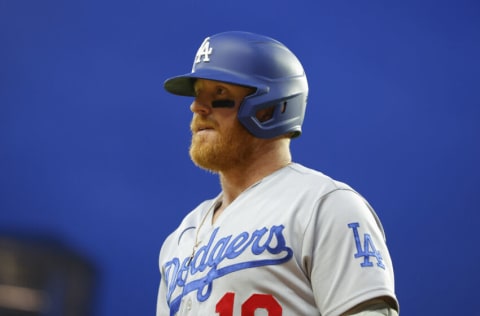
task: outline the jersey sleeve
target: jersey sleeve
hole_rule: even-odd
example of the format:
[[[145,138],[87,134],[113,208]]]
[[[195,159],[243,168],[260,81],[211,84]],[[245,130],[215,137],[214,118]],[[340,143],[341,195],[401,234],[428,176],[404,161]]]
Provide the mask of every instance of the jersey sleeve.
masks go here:
[[[158,293],[156,309],[156,315],[158,316],[165,315],[169,315],[169,308],[167,304],[166,297],[167,290],[166,288],[166,284],[165,280],[161,277]]]
[[[376,297],[384,296],[391,297],[395,302],[393,269],[382,226],[376,214],[366,201],[356,192],[346,189],[338,189],[327,194],[319,200],[306,231],[304,243],[304,252],[307,269],[310,276],[316,303],[322,315],[327,316],[338,315],[363,302]]]
[[[164,254],[166,250],[165,249],[171,242],[172,238],[173,240],[174,233],[168,237],[163,245],[159,255],[160,282],[158,292],[157,298],[156,313],[157,316],[170,315],[169,307],[167,301],[167,286],[165,276],[165,271],[163,271],[163,267],[161,263],[162,261],[162,254]]]

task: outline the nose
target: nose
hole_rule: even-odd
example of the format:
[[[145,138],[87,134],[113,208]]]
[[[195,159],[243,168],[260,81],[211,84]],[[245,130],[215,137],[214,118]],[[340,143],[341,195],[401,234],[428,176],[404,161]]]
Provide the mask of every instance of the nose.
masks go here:
[[[192,103],[190,107],[191,111],[194,113],[201,115],[207,115],[211,112],[212,108],[211,105],[197,97],[196,97]]]

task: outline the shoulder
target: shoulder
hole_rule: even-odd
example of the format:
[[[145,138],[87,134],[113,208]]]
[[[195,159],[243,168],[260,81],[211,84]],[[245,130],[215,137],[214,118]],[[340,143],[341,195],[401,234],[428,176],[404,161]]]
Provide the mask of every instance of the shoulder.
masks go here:
[[[294,163],[288,166],[289,171],[285,173],[285,177],[293,181],[292,184],[296,183],[303,184],[297,188],[300,190],[313,190],[321,200],[330,199],[344,201],[351,201],[364,203],[368,205],[368,203],[364,197],[349,185],[341,181],[335,179],[317,170],[309,168],[297,163]]]
[[[293,195],[300,196],[305,199],[313,199],[318,200],[326,197],[333,192],[340,190],[344,190],[353,192],[357,194],[355,190],[347,184],[337,180],[315,169],[309,168],[297,163],[292,163],[278,172],[279,173],[273,175],[271,180],[272,188],[286,192],[290,192]]]
[[[342,228],[345,223],[357,222],[364,225],[375,226],[383,235],[383,228],[380,220],[376,212],[367,200],[358,192],[346,183],[337,180],[321,172],[304,166],[300,164],[294,163],[289,166],[285,173],[285,178],[291,180],[290,190],[295,192],[295,194],[302,197],[302,204],[306,201],[310,201],[309,205],[313,210],[310,219],[310,224],[326,226],[330,228],[340,224]]]
[[[325,174],[320,171],[307,167],[297,163],[293,163],[288,165],[284,173],[286,177],[293,181],[301,181],[304,185],[309,186],[313,186],[317,188],[323,188],[327,192],[332,191],[338,189],[351,189],[351,187],[345,183],[337,180]]]

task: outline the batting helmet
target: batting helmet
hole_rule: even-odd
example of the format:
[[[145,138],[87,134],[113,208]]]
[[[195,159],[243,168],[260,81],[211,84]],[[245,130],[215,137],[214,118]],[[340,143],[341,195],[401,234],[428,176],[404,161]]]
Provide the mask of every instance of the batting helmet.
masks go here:
[[[303,67],[295,55],[284,45],[269,37],[251,33],[234,31],[221,33],[206,38],[198,50],[195,57],[191,73],[167,79],[164,84],[165,89],[174,94],[185,96],[194,96],[194,90],[193,85],[196,79],[207,79],[251,87],[257,89],[254,93],[244,98],[238,112],[238,119],[245,128],[256,137],[263,138],[271,138],[286,134],[290,134],[295,137],[300,135],[306,107],[308,91],[308,83]],[[273,117],[265,121],[260,121],[256,116],[257,111],[274,106]]]

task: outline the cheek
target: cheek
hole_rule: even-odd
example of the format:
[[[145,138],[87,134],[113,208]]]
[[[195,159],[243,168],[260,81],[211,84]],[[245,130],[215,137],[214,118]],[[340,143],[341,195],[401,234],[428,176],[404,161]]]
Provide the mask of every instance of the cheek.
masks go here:
[[[227,132],[233,130],[239,126],[237,125],[241,125],[237,118],[237,114],[236,112],[234,113],[227,113],[218,117],[217,122],[219,123],[219,127],[220,131],[225,132]]]

